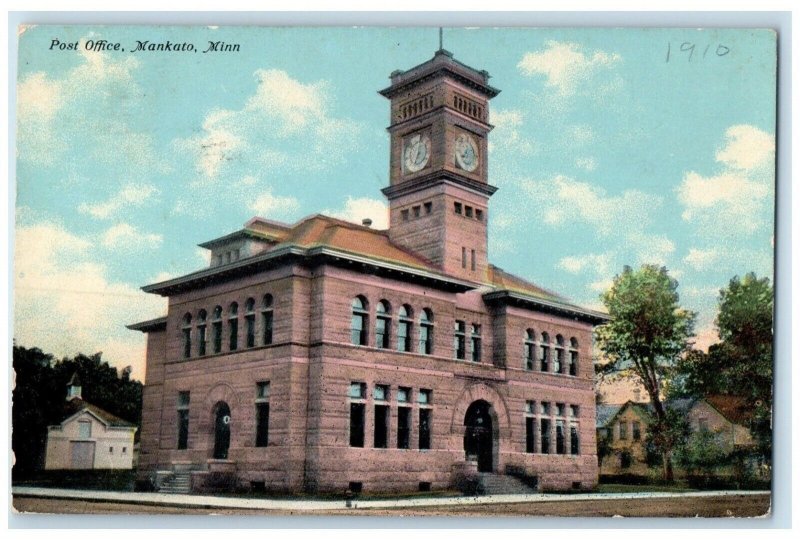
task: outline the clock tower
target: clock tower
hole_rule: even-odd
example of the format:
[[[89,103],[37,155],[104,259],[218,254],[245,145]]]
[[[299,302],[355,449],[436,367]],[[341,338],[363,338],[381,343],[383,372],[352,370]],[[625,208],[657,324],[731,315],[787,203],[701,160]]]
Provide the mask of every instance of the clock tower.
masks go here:
[[[488,84],[489,74],[485,71],[478,71],[455,60],[450,52],[439,49],[431,60],[405,71],[391,73],[391,85],[379,93],[391,100],[390,139],[390,185],[382,190],[389,200],[390,212],[389,234],[392,241],[423,256],[449,274],[477,282],[485,281],[488,263],[487,244],[488,200],[497,189],[488,183],[488,134],[492,127],[488,122],[488,101],[500,92]]]

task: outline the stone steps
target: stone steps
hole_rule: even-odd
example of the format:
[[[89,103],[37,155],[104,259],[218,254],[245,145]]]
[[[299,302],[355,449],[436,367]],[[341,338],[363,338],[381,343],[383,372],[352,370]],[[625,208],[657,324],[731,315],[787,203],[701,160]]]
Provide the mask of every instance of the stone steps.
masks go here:
[[[191,490],[191,478],[189,472],[177,472],[162,482],[161,486],[159,488],[159,493],[184,494],[188,494]]]
[[[484,495],[526,494],[536,494],[536,490],[519,479],[512,476],[489,473],[479,473],[479,488]]]

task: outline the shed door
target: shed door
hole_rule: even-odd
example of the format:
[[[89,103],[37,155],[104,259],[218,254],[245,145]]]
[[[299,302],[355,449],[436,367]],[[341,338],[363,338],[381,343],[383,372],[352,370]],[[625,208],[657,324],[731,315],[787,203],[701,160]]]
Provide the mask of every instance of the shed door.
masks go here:
[[[92,469],[94,464],[95,446],[95,442],[91,441],[73,441],[71,444],[72,455],[71,464],[71,469]]]

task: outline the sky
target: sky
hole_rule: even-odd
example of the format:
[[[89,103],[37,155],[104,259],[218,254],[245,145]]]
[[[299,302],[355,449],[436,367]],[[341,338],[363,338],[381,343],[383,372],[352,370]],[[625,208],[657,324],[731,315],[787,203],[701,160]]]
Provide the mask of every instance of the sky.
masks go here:
[[[438,47],[438,30],[426,28],[38,27],[20,34],[17,94],[17,192],[14,271],[15,307],[13,335],[18,345],[39,347],[57,356],[103,351],[103,358],[118,367],[133,366],[133,377],[143,378],[145,337],[124,325],[165,314],[167,300],[143,293],[139,287],[198,270],[208,264],[207,252],[196,244],[237,230],[254,215],[289,222],[319,212],[358,222],[369,216],[377,228],[387,227],[386,201],[379,190],[388,184],[389,102],[376,92],[389,85],[389,73],[428,61]],[[773,248],[776,42],[771,31],[742,29],[443,29],[444,46],[458,60],[492,75],[490,83],[502,91],[490,104],[489,182],[499,188],[489,203],[489,253],[491,262],[590,308],[603,309],[599,297],[625,265],[660,264],[678,281],[681,306],[697,312],[697,346],[713,343],[718,292],[735,275],[773,276]],[[196,51],[135,51],[137,42],[164,43],[192,43]],[[204,52],[210,41],[239,45],[238,52]],[[100,40],[121,44],[118,51],[88,50]]]

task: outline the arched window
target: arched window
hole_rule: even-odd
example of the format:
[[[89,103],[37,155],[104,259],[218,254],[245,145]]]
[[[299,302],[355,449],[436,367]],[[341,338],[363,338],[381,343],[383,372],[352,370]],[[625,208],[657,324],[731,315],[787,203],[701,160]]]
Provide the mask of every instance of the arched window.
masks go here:
[[[222,306],[216,306],[212,315],[212,349],[214,354],[220,353],[222,349]]]
[[[400,309],[398,315],[397,350],[403,352],[411,352],[411,337],[413,322],[413,310],[407,305],[403,305]]]
[[[390,304],[385,300],[381,300],[376,307],[376,347],[386,349],[390,348],[391,309]]]
[[[362,296],[356,296],[351,303],[352,310],[351,325],[351,343],[355,345],[368,345],[368,315],[366,299]]]
[[[238,348],[238,303],[234,302],[229,305],[229,319],[228,323],[229,327],[229,351],[236,351]]]
[[[273,341],[273,326],[274,322],[273,311],[273,296],[270,294],[264,294],[262,301],[262,331],[263,345],[270,345]]]
[[[182,330],[183,352],[183,357],[188,359],[191,355],[191,329],[192,317],[190,313],[186,313],[182,320]]]
[[[254,311],[255,301],[253,298],[247,298],[245,305],[246,348],[251,348],[255,346],[255,315]]]
[[[570,340],[569,363],[568,371],[569,375],[573,376],[577,376],[578,366],[578,357],[579,355],[578,350],[579,346],[578,341],[574,336]]]
[[[535,332],[531,329],[527,329],[525,333],[524,344],[524,368],[529,371],[534,371],[535,353]]]
[[[553,368],[553,373],[562,373],[564,366],[564,339],[562,335],[558,334],[556,337],[556,341],[555,356]]]
[[[430,309],[424,308],[420,315],[419,340],[419,353],[429,355],[433,353],[433,314]]]
[[[541,334],[540,353],[540,371],[545,372],[549,372],[550,353],[549,348],[549,335],[546,331]]]
[[[206,356],[206,327],[207,313],[205,309],[201,309],[198,313],[198,356]]]

